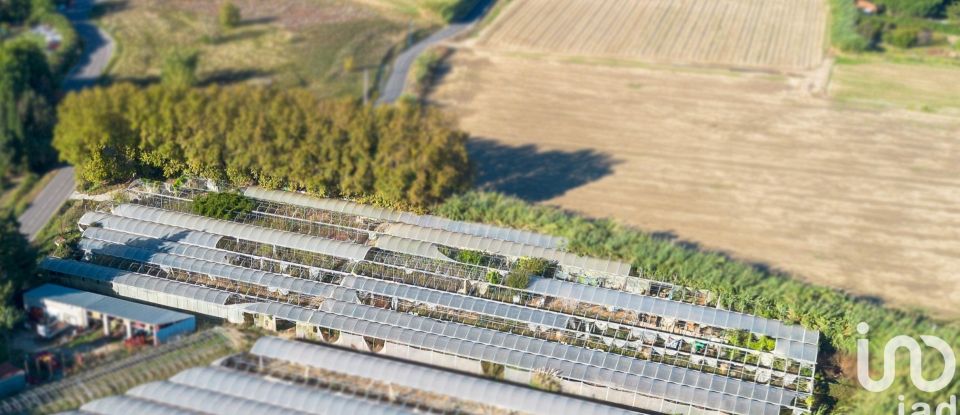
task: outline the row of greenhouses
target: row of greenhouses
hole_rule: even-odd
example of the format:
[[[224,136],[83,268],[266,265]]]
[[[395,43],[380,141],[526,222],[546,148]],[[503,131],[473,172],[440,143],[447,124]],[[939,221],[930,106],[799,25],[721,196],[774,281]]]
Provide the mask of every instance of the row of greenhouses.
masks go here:
[[[624,279],[633,289],[601,283],[606,280],[573,281],[560,274],[573,262],[556,256],[526,256],[542,251],[479,251],[471,238],[492,239],[483,246],[510,246],[497,240],[525,246],[552,240],[471,224],[453,225],[341,201],[331,202],[298,194],[285,198],[274,191],[244,191],[247,197],[259,196],[270,203],[278,220],[252,222],[241,216],[219,219],[190,214],[191,199],[210,192],[168,189],[156,184],[137,188],[130,203],[118,204],[109,211],[86,213],[79,222],[83,235],[72,258],[49,259],[43,264],[60,282],[221,318],[233,323],[256,325],[311,340],[364,349],[383,354],[642,409],[673,413],[779,414],[809,412],[820,333],[797,326],[705,305],[706,294],[624,273],[617,267],[594,271]],[[364,233],[364,238],[334,238],[305,230],[328,226]],[[390,235],[383,230],[399,224],[424,227],[425,231]],[[277,213],[298,211],[312,214],[284,218]],[[448,236],[458,230],[471,232],[455,240]],[[538,248],[562,252],[562,244]],[[448,255],[459,251],[477,252],[481,255]],[[604,260],[590,259],[579,264],[600,264]],[[320,218],[338,218],[336,223],[324,223]],[[288,227],[285,222],[314,223]]]

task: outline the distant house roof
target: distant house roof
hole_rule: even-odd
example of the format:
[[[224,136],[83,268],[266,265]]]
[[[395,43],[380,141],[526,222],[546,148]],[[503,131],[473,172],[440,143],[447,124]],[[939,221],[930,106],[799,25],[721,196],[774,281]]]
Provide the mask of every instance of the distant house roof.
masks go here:
[[[78,290],[54,284],[46,284],[24,293],[25,304],[38,303],[45,299],[59,303],[70,305],[120,318],[147,324],[161,325],[180,321],[192,318],[191,315],[161,308],[128,301],[95,293]]]
[[[879,7],[874,3],[868,0],[856,0],[856,7],[862,11],[866,13],[873,14],[877,13],[879,11]]]

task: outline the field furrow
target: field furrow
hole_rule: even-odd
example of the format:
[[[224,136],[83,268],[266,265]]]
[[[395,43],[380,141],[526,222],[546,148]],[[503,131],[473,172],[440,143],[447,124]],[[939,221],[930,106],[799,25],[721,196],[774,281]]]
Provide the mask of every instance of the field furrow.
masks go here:
[[[792,71],[811,69],[819,64],[823,55],[826,12],[820,0],[516,0],[480,38],[479,46],[504,51],[546,53],[573,56],[609,58],[668,63],[745,67]]]

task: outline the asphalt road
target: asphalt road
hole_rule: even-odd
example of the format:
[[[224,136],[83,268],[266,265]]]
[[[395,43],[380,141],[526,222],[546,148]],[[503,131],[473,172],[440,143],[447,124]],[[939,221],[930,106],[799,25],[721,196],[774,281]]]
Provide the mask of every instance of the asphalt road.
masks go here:
[[[411,67],[415,61],[423,52],[431,47],[469,30],[486,13],[493,1],[487,0],[481,2],[465,17],[459,21],[452,23],[428,37],[418,42],[399,55],[394,62],[390,75],[377,103],[378,105],[395,102],[403,93],[406,80]]]
[[[95,84],[106,68],[115,49],[115,44],[112,38],[94,25],[88,19],[94,0],[75,0],[74,7],[66,12],[67,17],[72,21],[83,43],[83,49],[81,57],[64,81],[64,91],[72,91],[84,88]],[[32,241],[51,218],[61,207],[75,190],[75,172],[73,166],[66,166],[58,169],[54,177],[42,190],[20,217],[20,231]]]

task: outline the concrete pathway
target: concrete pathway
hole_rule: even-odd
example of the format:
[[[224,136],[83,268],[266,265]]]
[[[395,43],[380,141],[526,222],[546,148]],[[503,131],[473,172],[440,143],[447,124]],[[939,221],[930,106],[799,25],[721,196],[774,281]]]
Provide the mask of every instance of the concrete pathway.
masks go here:
[[[72,22],[83,43],[83,50],[80,58],[76,65],[67,76],[64,82],[64,90],[68,92],[88,87],[95,84],[107,67],[115,49],[115,43],[111,37],[88,20],[88,18],[95,0],[76,0],[73,7],[65,13]],[[75,188],[75,172],[72,166],[58,168],[57,173],[20,217],[20,230],[30,241],[34,241],[39,232],[72,194]]]

